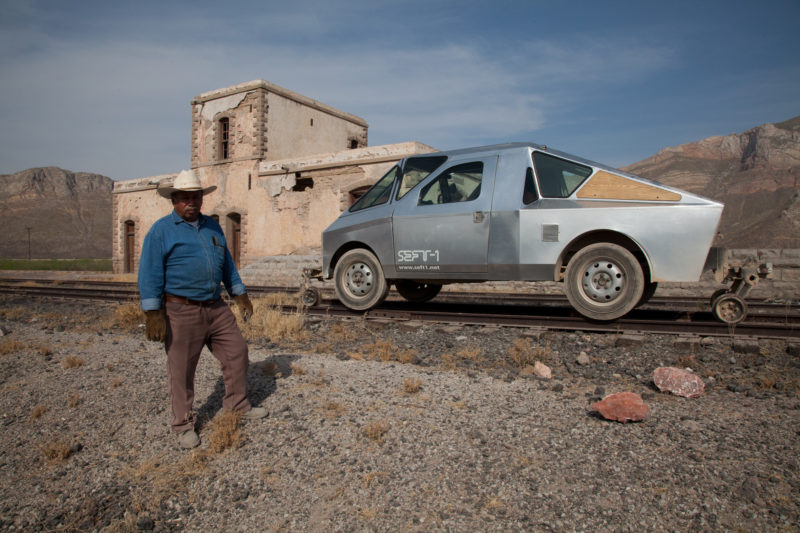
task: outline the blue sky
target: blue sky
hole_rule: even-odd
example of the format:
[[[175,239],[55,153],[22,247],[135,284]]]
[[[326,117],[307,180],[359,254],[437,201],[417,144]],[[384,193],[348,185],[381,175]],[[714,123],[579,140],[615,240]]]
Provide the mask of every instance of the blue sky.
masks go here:
[[[178,171],[189,166],[190,99],[203,92],[261,78],[364,118],[369,124],[370,146],[416,140],[443,150],[509,141],[533,141],[618,167],[636,162],[663,148],[800,116],[800,1],[536,1],[405,0],[287,1],[43,1],[3,0],[0,14],[0,174],[49,165],[127,179]]]

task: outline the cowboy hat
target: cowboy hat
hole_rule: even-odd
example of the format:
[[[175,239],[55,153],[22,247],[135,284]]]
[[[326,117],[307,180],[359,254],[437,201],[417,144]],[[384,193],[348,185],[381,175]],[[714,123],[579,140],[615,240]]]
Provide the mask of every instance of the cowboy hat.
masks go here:
[[[165,198],[170,198],[173,193],[179,191],[201,191],[205,195],[217,189],[216,184],[205,188],[201,186],[199,178],[193,170],[182,170],[173,181],[172,185],[162,185],[160,182],[157,188],[158,194]]]

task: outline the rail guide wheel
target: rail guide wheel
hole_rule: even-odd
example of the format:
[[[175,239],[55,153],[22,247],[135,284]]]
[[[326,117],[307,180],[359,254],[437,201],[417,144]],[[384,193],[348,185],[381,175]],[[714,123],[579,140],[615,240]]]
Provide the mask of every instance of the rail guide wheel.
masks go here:
[[[720,295],[716,295],[712,302],[712,310],[715,317],[721,321],[730,324],[737,324],[741,322],[746,318],[747,312],[747,306],[745,300],[734,293],[726,292]]]
[[[320,295],[319,291],[315,288],[306,288],[301,295],[301,300],[303,305],[307,307],[311,307],[315,306],[319,303],[320,299]]]

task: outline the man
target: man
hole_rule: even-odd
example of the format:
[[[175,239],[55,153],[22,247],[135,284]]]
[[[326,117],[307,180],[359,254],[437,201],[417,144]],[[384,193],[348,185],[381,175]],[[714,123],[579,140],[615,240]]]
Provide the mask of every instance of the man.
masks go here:
[[[262,419],[267,413],[263,407],[251,407],[247,397],[248,348],[229,306],[220,298],[221,282],[239,307],[245,320],[252,314],[253,308],[226,244],[225,237],[218,222],[200,213],[204,195],[214,191],[216,186],[203,188],[195,172],[183,170],[170,186],[159,186],[157,190],[162,197],[171,199],[174,211],[155,222],[146,235],[141,254],[138,278],[141,306],[146,315],[146,335],[149,340],[165,343],[172,414],[172,427],[178,436],[178,444],[183,448],[193,448],[200,443],[192,418],[195,372],[202,349],[206,344],[221,364],[225,391],[222,405],[225,411],[240,411],[244,420]]]

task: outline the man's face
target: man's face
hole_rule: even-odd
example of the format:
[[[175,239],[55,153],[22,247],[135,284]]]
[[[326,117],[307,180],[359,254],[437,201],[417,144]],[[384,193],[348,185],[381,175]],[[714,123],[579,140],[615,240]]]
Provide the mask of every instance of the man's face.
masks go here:
[[[195,222],[199,217],[203,201],[203,196],[202,191],[178,191],[172,195],[173,206],[178,215],[185,220],[189,222]]]

